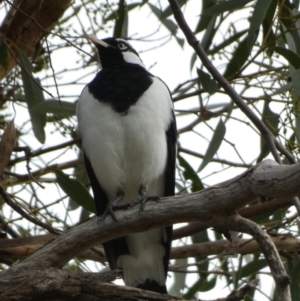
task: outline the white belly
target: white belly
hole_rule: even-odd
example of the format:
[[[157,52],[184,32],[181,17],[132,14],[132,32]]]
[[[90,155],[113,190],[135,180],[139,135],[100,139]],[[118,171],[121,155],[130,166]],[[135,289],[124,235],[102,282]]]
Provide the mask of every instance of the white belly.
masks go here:
[[[164,174],[167,156],[167,150],[166,131],[171,119],[171,101],[166,86],[159,80],[155,78],[153,84],[158,89],[149,89],[133,107],[132,105],[125,116],[113,110],[110,104],[100,102],[88,93],[88,88],[84,88],[78,108],[79,132],[82,139],[82,148],[89,159],[92,165],[97,178],[102,188],[106,193],[110,202],[115,198],[117,188],[121,188],[124,192],[124,196],[123,203],[133,200],[139,197],[138,192],[139,187],[143,184],[147,187],[149,195],[158,195],[162,196],[164,192]],[[156,93],[157,90],[161,93]]]

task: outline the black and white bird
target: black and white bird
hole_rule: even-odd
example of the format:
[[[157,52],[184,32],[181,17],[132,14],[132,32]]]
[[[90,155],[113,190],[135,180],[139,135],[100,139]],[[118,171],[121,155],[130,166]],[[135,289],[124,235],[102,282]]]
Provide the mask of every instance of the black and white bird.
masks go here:
[[[147,71],[138,54],[126,40],[115,38],[108,38],[101,40],[88,36],[97,48],[100,62],[102,68],[95,77],[83,90],[79,100],[77,112],[79,133],[85,158],[86,169],[90,179],[98,215],[109,214],[115,219],[113,211],[115,205],[122,205],[134,200],[140,199],[143,205],[147,199],[174,195],[175,183],[175,166],[177,133],[172,101],[169,90],[163,81]],[[172,234],[172,226],[167,227],[129,235],[104,243],[105,252],[111,269],[119,268],[124,269],[124,281],[126,285],[154,291],[166,294],[166,282]]]

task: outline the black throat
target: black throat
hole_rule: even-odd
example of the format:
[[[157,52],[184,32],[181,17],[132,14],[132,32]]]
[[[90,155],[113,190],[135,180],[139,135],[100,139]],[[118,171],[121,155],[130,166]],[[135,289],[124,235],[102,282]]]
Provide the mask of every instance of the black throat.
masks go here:
[[[89,91],[98,101],[110,103],[115,111],[122,113],[126,112],[131,106],[135,104],[140,97],[150,86],[153,82],[153,75],[150,73],[141,66],[137,64],[126,63],[122,63],[113,66],[107,67],[100,71],[93,80],[93,81],[88,84]]]

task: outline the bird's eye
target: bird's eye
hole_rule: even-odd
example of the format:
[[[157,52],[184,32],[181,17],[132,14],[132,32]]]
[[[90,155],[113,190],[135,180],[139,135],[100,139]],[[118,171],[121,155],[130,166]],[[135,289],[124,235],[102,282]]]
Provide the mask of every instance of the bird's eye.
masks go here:
[[[123,43],[118,43],[118,48],[121,50],[126,50],[127,48],[127,46]]]

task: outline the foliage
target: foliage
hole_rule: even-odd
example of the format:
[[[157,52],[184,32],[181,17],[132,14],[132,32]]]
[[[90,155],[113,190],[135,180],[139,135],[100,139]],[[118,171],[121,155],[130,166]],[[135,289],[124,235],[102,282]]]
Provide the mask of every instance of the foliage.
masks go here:
[[[269,156],[270,150],[257,129],[224,92],[197,58],[179,30],[166,1],[137,0],[131,1],[76,0],[66,11],[54,28],[36,46],[35,52],[31,55],[18,48],[17,43],[1,35],[0,54],[0,65],[7,72],[2,82],[0,92],[0,126],[2,130],[10,126],[10,121],[14,118],[17,134],[17,143],[0,181],[11,197],[26,213],[55,228],[67,229],[85,220],[94,209],[88,192],[89,182],[86,176],[76,134],[76,102],[84,85],[90,81],[99,68],[96,62],[92,45],[84,38],[84,34],[92,34],[102,37],[112,35],[128,39],[140,53],[146,65],[169,84],[174,101],[179,135],[177,179],[177,193],[182,194],[194,192],[227,179]],[[299,0],[234,0],[224,1],[202,0],[178,0],[191,26],[209,58],[241,96],[246,103],[298,161],[299,157],[300,125],[300,61]],[[220,254],[216,257],[190,258],[184,261],[174,261],[172,268],[178,265],[186,266],[187,262],[194,267],[183,277],[171,273],[173,281],[171,293],[181,294],[190,299],[206,296],[216,296],[216,288],[226,287],[230,290],[237,289],[245,281],[252,278],[271,279],[264,259],[258,254],[240,255],[236,249],[234,254]],[[1,200],[0,228],[11,238],[48,233],[43,227],[30,223],[11,209]],[[285,209],[252,218],[274,235],[287,234],[297,236],[298,217],[293,215],[293,211]],[[217,232],[206,230],[197,234],[193,233],[174,242],[174,246],[215,241],[223,238]],[[299,279],[298,258],[291,253],[283,257],[287,270],[295,279]],[[273,298],[270,288],[261,285],[252,298],[261,300]],[[103,266],[77,261],[72,264],[81,269],[103,270]],[[0,3],[0,12],[3,19],[14,9],[8,0]],[[299,296],[300,287],[295,282],[292,286],[292,296]],[[19,62],[16,68],[9,68],[9,58]],[[13,262],[5,261],[2,265],[3,270]],[[88,204],[82,209],[82,199]],[[241,234],[231,233],[236,238]]]

